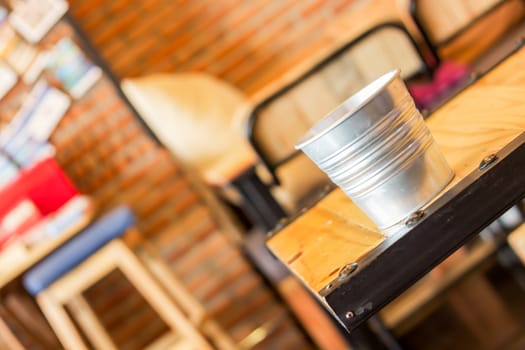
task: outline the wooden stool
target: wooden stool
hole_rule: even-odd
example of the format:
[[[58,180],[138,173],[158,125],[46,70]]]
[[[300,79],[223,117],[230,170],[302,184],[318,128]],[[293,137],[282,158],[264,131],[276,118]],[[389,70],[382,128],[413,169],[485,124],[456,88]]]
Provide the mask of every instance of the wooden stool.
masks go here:
[[[140,245],[143,249],[138,252],[149,269],[159,282],[168,292],[193,325],[214,344],[214,348],[221,350],[240,350],[245,348],[235,343],[231,337],[214,319],[209,316],[208,312],[205,308],[186,288],[172,273],[167,266],[160,259],[156,257],[154,248],[145,241],[142,241]]]
[[[163,342],[168,338],[170,348],[192,349],[197,350],[212,348],[179,309],[175,306],[170,298],[151,276],[149,272],[131,250],[119,237],[133,226],[134,220],[133,213],[126,207],[121,207],[105,215],[58,249],[26,273],[23,278],[24,286],[30,294],[36,297],[37,302],[65,349],[88,349],[64,306],[69,305],[72,309],[72,314],[85,335],[95,348],[107,350],[117,348],[81,293],[86,290],[113,270],[118,268],[171,329],[177,333],[177,337],[160,338]]]

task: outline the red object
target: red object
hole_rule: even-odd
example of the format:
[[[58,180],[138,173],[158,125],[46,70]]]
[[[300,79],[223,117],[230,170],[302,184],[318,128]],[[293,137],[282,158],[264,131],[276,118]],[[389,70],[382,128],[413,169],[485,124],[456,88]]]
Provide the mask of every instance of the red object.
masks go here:
[[[25,233],[40,222],[47,215],[57,210],[79,192],[76,189],[64,173],[54,158],[46,158],[30,167],[21,170],[17,178],[0,189],[0,250],[15,239]],[[9,228],[2,226],[8,215],[18,215],[15,221],[16,227]],[[25,211],[16,213],[22,203],[26,203]]]
[[[410,83],[408,87],[409,90],[419,108],[427,108],[431,106],[444,96],[453,88],[467,77],[469,73],[469,69],[464,65],[449,61],[445,61],[435,71],[433,80],[428,82]]]
[[[15,205],[24,199],[30,199],[38,209],[43,217],[57,210],[71,198],[79,193],[64,173],[54,158],[47,158],[30,167],[22,170],[16,179],[0,189],[0,218],[4,217],[11,209]]]

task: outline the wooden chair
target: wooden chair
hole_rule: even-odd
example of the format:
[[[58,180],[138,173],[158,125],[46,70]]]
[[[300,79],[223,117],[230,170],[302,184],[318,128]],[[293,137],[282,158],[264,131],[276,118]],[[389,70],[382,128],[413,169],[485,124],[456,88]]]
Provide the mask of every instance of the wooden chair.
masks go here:
[[[429,73],[430,69],[416,43],[403,25],[397,22],[385,22],[368,30],[335,51],[291,82],[276,91],[256,104],[251,114],[248,129],[248,136],[252,145],[265,167],[272,176],[269,183],[280,203],[292,214],[303,206],[303,200],[309,197],[310,193],[328,184],[330,180],[310,160],[294,149],[294,145],[303,134],[326,114],[354,93],[378,76],[394,68],[400,68],[404,79],[408,79],[423,73]]]
[[[121,88],[144,122],[167,149],[180,160],[192,173],[192,177],[205,184],[204,193],[213,190],[213,194],[229,203],[248,211],[246,207],[246,199],[231,183],[256,162],[256,155],[243,133],[242,125],[249,110],[249,103],[240,91],[226,82],[204,73],[158,73],[140,77],[122,79]],[[233,228],[232,218],[222,214],[222,224]],[[219,205],[215,205],[214,212],[220,212],[225,210]],[[252,221],[258,221],[252,216]]]
[[[23,277],[23,282],[27,291],[36,298],[38,304],[65,349],[87,349],[83,336],[97,349],[117,349],[113,341],[82,294],[87,289],[115,269],[119,269],[156,312],[172,331],[166,336],[159,339],[151,348],[168,347],[178,349],[211,349],[212,347],[182,311],[162,288],[139,259],[120,237],[133,227],[134,218],[128,207],[120,207],[102,217],[27,272]],[[71,311],[72,317],[67,314],[66,304]],[[74,321],[83,332],[79,332]]]

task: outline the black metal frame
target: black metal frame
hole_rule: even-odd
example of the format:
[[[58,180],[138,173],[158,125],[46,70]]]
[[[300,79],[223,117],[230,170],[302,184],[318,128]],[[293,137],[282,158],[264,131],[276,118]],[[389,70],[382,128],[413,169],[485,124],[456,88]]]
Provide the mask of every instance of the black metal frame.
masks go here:
[[[415,75],[423,73],[431,75],[433,69],[425,58],[420,46],[406,28],[401,22],[391,21],[393,22],[385,22],[375,26],[361,34],[332,53],[293,81],[289,83],[262,101],[254,107],[248,121],[247,130],[247,135],[250,142],[264,166],[268,169],[272,176],[273,184],[277,185],[280,183],[276,173],[276,169],[283,164],[297,156],[300,152],[296,151],[278,162],[274,164],[265,154],[260,142],[255,136],[255,130],[259,122],[260,111],[279,98],[329,64],[355,45],[359,43],[370,35],[382,29],[391,27],[402,31],[410,41],[421,59],[424,68],[422,72],[417,72]]]
[[[418,0],[411,0],[409,6],[409,12],[425,43],[429,48],[436,61],[436,66],[440,64],[441,58],[439,54],[439,48],[451,42],[456,39],[482,19],[505,4],[506,0],[502,0],[495,4],[485,11],[477,16],[470,22],[460,28],[454,33],[445,39],[439,42],[434,42],[431,38],[428,31],[419,15],[418,6]]]

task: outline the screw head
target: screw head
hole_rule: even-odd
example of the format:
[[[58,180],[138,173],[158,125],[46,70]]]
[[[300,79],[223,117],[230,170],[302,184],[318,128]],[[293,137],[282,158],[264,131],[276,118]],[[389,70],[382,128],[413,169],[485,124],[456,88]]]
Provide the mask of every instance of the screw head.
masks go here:
[[[358,267],[358,263],[354,262],[352,262],[342,267],[339,272],[338,279],[344,279],[351,275],[354,271],[355,272]]]
[[[499,158],[494,154],[491,154],[491,155],[484,157],[480,163],[479,167],[477,168],[481,171],[485,169],[491,164]]]
[[[405,221],[405,225],[408,227],[412,227],[424,217],[424,211],[422,210],[418,210],[409,216],[407,220]]]
[[[352,318],[354,317],[354,313],[351,311],[347,311],[345,315],[345,318],[348,319]]]
[[[334,284],[330,283],[329,284],[322,288],[319,293],[322,296],[327,296],[329,294],[333,287],[333,285]]]

